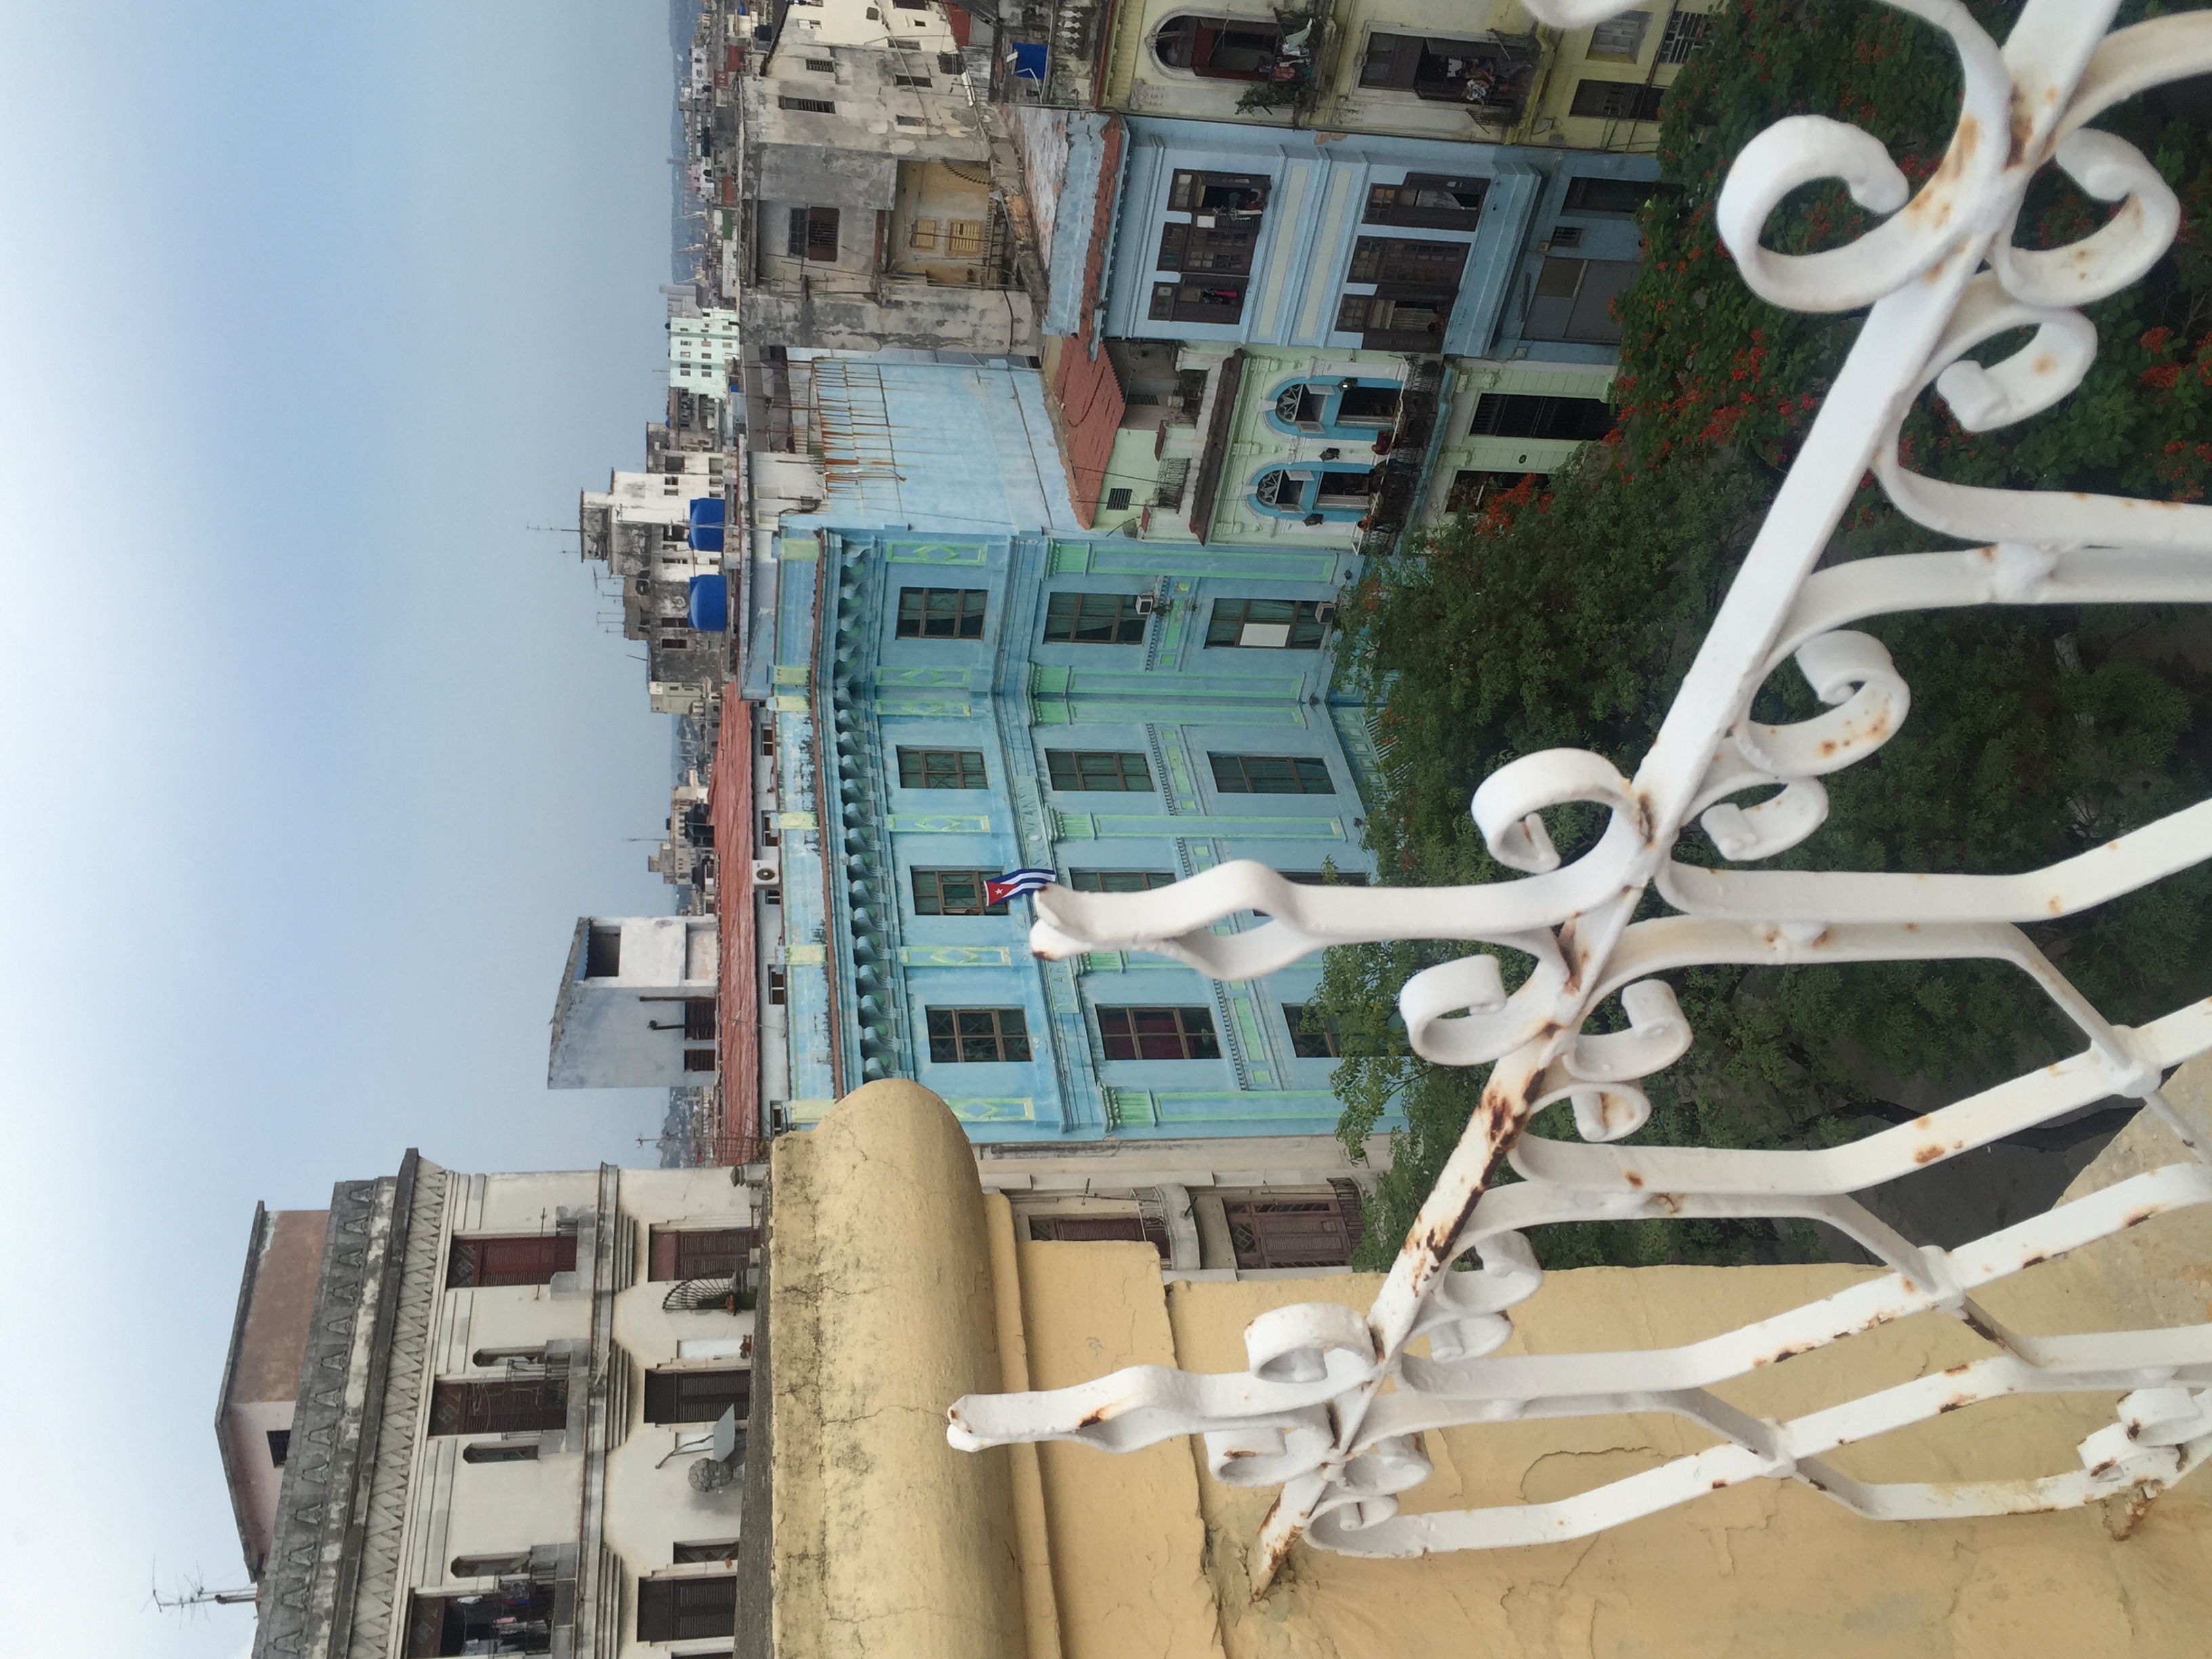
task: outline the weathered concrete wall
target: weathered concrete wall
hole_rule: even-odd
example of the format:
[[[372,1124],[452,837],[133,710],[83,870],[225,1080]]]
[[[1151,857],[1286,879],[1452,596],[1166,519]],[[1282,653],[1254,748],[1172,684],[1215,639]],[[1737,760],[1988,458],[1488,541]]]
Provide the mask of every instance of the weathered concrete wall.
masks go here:
[[[270,1435],[289,1432],[294,1422],[301,1368],[307,1344],[328,1219],[327,1211],[270,1212],[258,1224],[248,1273],[249,1291],[242,1306],[216,1428],[247,1563],[256,1571],[270,1550],[282,1475]]]
[[[739,302],[747,335],[762,343],[865,353],[885,349],[962,351],[989,355],[1029,351],[1035,344],[1035,307],[1029,295],[1012,289],[939,288],[918,284],[886,284],[882,301],[871,291],[811,291],[804,295],[749,289]]]
[[[773,1611],[775,1651],[784,1659],[1018,1659],[1025,1651],[1006,1459],[976,1459],[952,1450],[944,1438],[945,1405],[963,1392],[1000,1386],[989,1253],[974,1162],[961,1127],[934,1095],[910,1083],[884,1081],[855,1091],[810,1133],[778,1139],[773,1156]]]

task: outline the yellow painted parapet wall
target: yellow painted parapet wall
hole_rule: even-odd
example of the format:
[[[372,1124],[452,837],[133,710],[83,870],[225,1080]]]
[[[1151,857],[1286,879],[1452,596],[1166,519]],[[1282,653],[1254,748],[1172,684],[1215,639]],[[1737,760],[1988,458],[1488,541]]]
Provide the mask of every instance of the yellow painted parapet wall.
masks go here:
[[[1426,1659],[1426,1656],[2000,1659],[2212,1654],[2212,1489],[2189,1482],[2137,1514],[2123,1506],[1956,1522],[1869,1522],[1793,1483],[1753,1482],[1581,1541],[1401,1561],[1357,1560],[1300,1547],[1267,1601],[1249,1601],[1243,1559],[1273,1493],[1224,1487],[1204,1475],[1196,1444],[1175,1441],[1120,1457],[1062,1443],[960,1455],[944,1443],[944,1407],[969,1389],[1066,1387],[1134,1363],[1242,1370],[1243,1326],[1270,1307],[1323,1298],[1365,1308],[1380,1280],[1364,1276],[1164,1285],[1150,1245],[1017,1241],[1005,1200],[981,1194],[963,1131],[934,1096],[911,1083],[875,1083],[845,1100],[811,1134],[781,1138],[774,1150],[770,1256],[775,1652],[780,1656],[1026,1656],[1026,1659]],[[1869,1271],[1846,1267],[1591,1269],[1554,1273],[1516,1315],[1511,1353],[1684,1343],[1825,1294]],[[1407,1512],[1558,1498],[1650,1467],[1707,1443],[1680,1419],[1638,1416],[1484,1426],[1427,1436],[1435,1476],[1403,1498]],[[2021,1331],[2117,1328],[2212,1320],[2212,1216],[2173,1214],[1991,1287],[1984,1301]],[[1863,1480],[1996,1479],[2070,1468],[2081,1437],[2112,1420],[2109,1398],[1998,1401],[1841,1452],[1832,1461]],[[1925,1316],[1792,1359],[1716,1390],[1756,1415],[1789,1415],[1978,1356],[1980,1340],[1948,1317]],[[2076,1182],[2073,1196],[2181,1156],[2145,1114]],[[2201,1097],[2206,1080],[2185,1073],[2170,1091]]]
[[[965,1135],[938,1097],[914,1084],[883,1082],[851,1095],[811,1133],[780,1138],[772,1152],[770,1297],[773,1646],[780,1659],[1022,1659],[1027,1653],[1006,1459],[964,1456],[945,1443],[944,1403],[964,1392],[1000,1386],[989,1250],[974,1159]]]

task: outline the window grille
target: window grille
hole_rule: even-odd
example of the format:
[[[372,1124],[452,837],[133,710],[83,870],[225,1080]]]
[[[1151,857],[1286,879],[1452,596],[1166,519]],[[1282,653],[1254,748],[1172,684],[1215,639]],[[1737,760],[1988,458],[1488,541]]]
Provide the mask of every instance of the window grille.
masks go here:
[[[1708,15],[1677,9],[1669,15],[1663,31],[1656,60],[1661,64],[1678,65],[1686,63],[1705,40],[1711,20]]]
[[[547,1284],[555,1273],[576,1271],[578,1239],[574,1231],[538,1235],[454,1238],[449,1249],[447,1286],[490,1287]]]

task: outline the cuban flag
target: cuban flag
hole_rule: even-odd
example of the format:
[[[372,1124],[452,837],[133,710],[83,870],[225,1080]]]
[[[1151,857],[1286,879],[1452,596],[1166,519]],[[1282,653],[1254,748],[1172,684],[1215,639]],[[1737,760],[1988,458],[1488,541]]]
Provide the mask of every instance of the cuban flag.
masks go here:
[[[1048,868],[1016,868],[994,878],[987,878],[985,884],[987,906],[995,906],[1013,896],[1030,895],[1047,886],[1058,884],[1057,872]]]

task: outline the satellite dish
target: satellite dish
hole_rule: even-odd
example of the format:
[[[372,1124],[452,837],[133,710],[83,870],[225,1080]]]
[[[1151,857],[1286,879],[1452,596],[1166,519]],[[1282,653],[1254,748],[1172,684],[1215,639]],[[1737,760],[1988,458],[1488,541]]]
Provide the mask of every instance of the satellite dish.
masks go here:
[[[738,1425],[733,1405],[726,1408],[713,1426],[712,1454],[714,1460],[726,1464],[740,1454],[744,1445],[744,1432]]]

